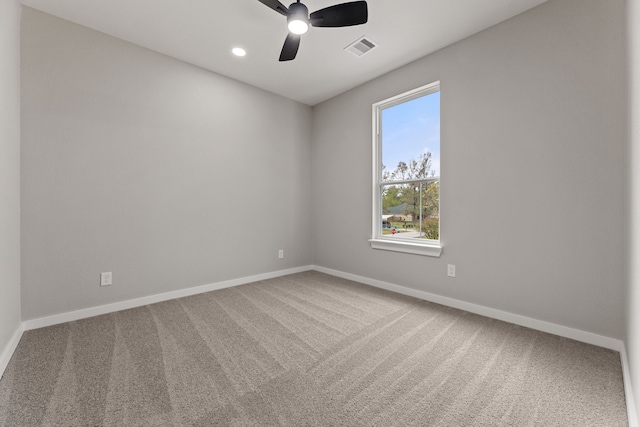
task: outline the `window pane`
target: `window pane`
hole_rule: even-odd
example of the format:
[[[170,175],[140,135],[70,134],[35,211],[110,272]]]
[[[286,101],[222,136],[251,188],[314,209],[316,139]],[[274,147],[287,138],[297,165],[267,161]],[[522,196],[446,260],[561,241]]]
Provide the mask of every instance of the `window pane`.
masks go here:
[[[381,127],[382,181],[385,182],[436,177],[440,176],[440,92],[436,92],[381,110]]]
[[[435,240],[439,240],[439,181],[420,181],[408,184],[384,184],[380,185],[382,235],[397,238],[409,238]]]
[[[441,252],[440,239],[439,194],[440,172],[440,82],[437,81],[382,101],[373,105],[374,118],[373,153],[374,163],[373,184],[374,188],[373,205],[373,230],[371,244],[372,248],[433,256],[439,256]]]

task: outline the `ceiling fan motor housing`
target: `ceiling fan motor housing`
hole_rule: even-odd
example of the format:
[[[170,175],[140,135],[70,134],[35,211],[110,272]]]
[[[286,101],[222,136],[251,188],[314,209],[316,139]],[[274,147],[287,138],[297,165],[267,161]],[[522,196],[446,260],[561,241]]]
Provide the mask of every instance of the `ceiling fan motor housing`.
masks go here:
[[[309,21],[308,17],[309,13],[308,8],[304,4],[300,3],[294,3],[289,6],[289,11],[290,13],[288,17],[288,22],[291,22],[293,20],[300,20],[308,23]]]

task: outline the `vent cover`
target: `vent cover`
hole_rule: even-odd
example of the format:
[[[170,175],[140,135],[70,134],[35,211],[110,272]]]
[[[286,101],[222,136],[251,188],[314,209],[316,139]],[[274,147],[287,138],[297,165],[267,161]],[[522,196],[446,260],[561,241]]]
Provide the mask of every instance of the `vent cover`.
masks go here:
[[[356,41],[345,48],[345,50],[353,54],[358,57],[359,57],[373,49],[378,46],[376,43],[365,37],[362,37]]]

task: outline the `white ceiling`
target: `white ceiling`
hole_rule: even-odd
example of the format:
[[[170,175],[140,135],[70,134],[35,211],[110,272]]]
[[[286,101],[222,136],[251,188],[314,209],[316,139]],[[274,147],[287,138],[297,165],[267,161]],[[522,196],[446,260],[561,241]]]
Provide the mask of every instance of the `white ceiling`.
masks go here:
[[[249,84],[310,105],[316,104],[538,5],[547,0],[368,0],[369,22],[359,26],[340,28],[312,28],[303,36],[296,60],[279,63],[278,58],[287,33],[286,18],[256,0],[23,0],[23,4]],[[343,49],[363,35],[377,43],[379,47],[358,58]],[[311,12],[341,2],[341,0],[303,0]],[[236,46],[242,47],[249,53],[243,58],[232,56],[231,49]]]

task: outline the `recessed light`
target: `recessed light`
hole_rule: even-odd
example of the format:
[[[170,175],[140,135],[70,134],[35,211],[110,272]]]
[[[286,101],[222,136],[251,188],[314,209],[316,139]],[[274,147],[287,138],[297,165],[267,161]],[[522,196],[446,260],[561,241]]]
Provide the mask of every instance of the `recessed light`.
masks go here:
[[[246,51],[244,49],[237,47],[232,49],[232,53],[237,56],[242,57],[246,55]]]

